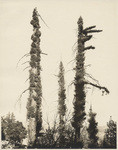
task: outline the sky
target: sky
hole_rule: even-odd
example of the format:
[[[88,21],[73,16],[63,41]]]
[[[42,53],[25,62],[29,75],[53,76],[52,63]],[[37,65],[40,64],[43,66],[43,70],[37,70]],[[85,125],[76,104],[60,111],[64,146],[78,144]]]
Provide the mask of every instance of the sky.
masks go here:
[[[118,121],[118,92],[117,80],[118,72],[117,68],[118,62],[118,44],[117,40],[118,30],[118,22],[117,18],[118,14],[118,0],[83,0],[85,1],[77,0],[59,0],[22,0],[18,1],[12,0],[0,0],[0,92],[0,112],[1,116],[8,114],[8,112],[13,112],[18,120],[22,121],[26,126],[26,107],[28,95],[28,91],[23,95],[21,101],[18,101],[21,93],[28,88],[30,82],[24,82],[28,79],[29,73],[29,68],[25,69],[29,64],[27,63],[21,64],[29,60],[30,57],[25,57],[19,62],[18,67],[16,67],[19,59],[30,51],[31,46],[31,36],[33,32],[33,29],[30,23],[33,10],[36,6],[39,13],[48,25],[48,28],[39,17],[41,28],[41,50],[49,55],[42,55],[41,66],[42,66],[41,79],[42,77],[43,99],[42,107],[43,115],[43,122],[46,123],[48,119],[52,124],[57,112],[58,90],[58,80],[56,76],[59,71],[59,62],[62,60],[65,68],[65,77],[67,98],[66,103],[68,107],[68,111],[73,112],[73,102],[74,86],[69,86],[74,79],[75,72],[72,70],[75,66],[74,61],[69,62],[75,58],[75,53],[77,37],[77,22],[79,17],[82,16],[85,28],[92,25],[96,25],[96,29],[101,29],[104,31],[100,33],[94,33],[93,38],[88,42],[86,42],[86,46],[92,45],[97,48],[94,50],[89,50],[85,52],[86,60],[86,66],[90,64],[91,66],[86,67],[86,72],[93,76],[95,79],[99,80],[100,85],[108,88],[111,94],[102,96],[102,92],[95,88],[88,89],[86,99],[86,112],[88,113],[91,104],[92,105],[93,111],[97,113],[96,119],[100,126],[104,126],[109,120],[110,116],[112,116],[113,120]],[[92,80],[87,77],[87,80],[93,81]]]

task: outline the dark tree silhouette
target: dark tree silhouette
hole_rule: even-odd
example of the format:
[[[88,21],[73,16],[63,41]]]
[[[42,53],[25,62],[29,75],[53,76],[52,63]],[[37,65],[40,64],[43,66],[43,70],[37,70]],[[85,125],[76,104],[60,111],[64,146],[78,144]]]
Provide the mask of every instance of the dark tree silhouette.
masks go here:
[[[116,122],[113,121],[111,117],[110,116],[110,120],[107,124],[108,128],[106,129],[104,138],[103,143],[103,147],[106,148],[116,148],[117,144],[116,146],[117,142],[117,126]]]
[[[98,124],[95,119],[96,113],[93,113],[92,110],[92,106],[90,109],[88,123],[89,121],[89,125],[87,129],[88,133],[89,140],[88,147],[89,148],[97,148],[98,146],[98,135],[97,137],[98,130],[98,126],[97,128]]]
[[[4,139],[3,138],[2,136],[2,140],[3,140],[7,140],[9,143],[10,144],[14,145],[16,148],[16,146],[20,147],[22,146],[22,142],[25,137],[26,139],[27,132],[25,128],[22,123],[22,122],[17,121],[16,122],[15,117],[13,113],[11,114],[9,113],[6,117],[2,117],[1,119],[1,123],[2,131],[4,134]]]
[[[40,63],[41,59],[41,52],[42,54],[40,47],[40,39],[41,33],[39,30],[40,28],[38,16],[38,11],[37,13],[36,7],[33,12],[32,18],[31,22],[30,22],[33,27],[33,32],[34,32],[32,36],[31,37],[32,41],[30,53],[30,65],[31,69],[29,71],[29,77],[30,83],[29,92],[29,96],[27,106],[27,111],[28,129],[28,143],[29,147],[37,147],[38,145],[38,140],[40,136],[40,132],[42,127],[42,113],[41,109],[42,99],[42,94],[41,77],[41,67]]]
[[[99,86],[101,85],[94,84],[86,80],[85,79],[85,65],[84,67],[85,61],[85,51],[91,49],[95,49],[95,47],[91,46],[85,47],[85,42],[86,42],[92,38],[92,35],[88,35],[89,33],[100,32],[103,30],[91,30],[97,26],[93,26],[83,29],[83,20],[81,16],[78,21],[78,36],[76,58],[76,65],[75,70],[76,72],[74,82],[75,87],[74,104],[74,109],[72,125],[74,127],[75,131],[75,147],[79,147],[82,148],[82,143],[80,139],[80,130],[82,129],[83,123],[86,117],[85,108],[85,100],[86,96],[85,91],[85,85],[88,84],[100,89],[101,90],[106,91],[104,92],[109,93],[108,89],[104,87]]]
[[[58,95],[58,107],[59,121],[59,134],[60,138],[59,139],[59,143],[60,147],[62,147],[64,143],[64,139],[65,135],[64,137],[65,126],[64,117],[66,113],[66,108],[65,101],[66,97],[65,90],[66,92],[65,87],[64,72],[64,67],[62,62],[60,62],[59,70],[58,79],[59,88]]]
[[[1,128],[1,139],[2,141],[5,140],[5,135],[3,125]],[[2,118],[1,119],[3,122]]]

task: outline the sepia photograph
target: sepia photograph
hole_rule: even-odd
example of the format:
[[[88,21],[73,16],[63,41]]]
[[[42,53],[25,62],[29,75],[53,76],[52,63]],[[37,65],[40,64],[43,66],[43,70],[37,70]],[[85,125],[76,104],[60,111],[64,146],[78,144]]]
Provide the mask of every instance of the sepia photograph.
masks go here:
[[[118,0],[83,0],[85,1],[77,0],[0,0],[0,92],[0,139],[1,137],[0,143],[1,149],[117,149],[117,133],[118,111],[118,43],[117,39],[118,31]]]

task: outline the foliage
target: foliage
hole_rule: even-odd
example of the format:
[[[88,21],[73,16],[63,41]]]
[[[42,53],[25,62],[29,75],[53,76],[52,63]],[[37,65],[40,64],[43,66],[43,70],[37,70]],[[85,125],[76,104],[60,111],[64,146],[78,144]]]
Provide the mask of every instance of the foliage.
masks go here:
[[[89,121],[88,119],[89,125],[87,129],[89,138],[89,142],[88,147],[91,148],[97,148],[98,146],[98,135],[97,137],[98,129],[97,124],[98,126],[98,124],[95,119],[96,113],[94,113],[93,114],[92,109],[90,109],[89,116]]]
[[[5,140],[5,135],[3,127],[3,124],[1,127],[1,139],[2,141]],[[1,118],[1,120],[2,120],[2,119]]]
[[[22,122],[17,121],[16,122],[15,117],[13,113],[11,114],[9,113],[6,117],[2,117],[1,120],[1,125],[3,134],[4,132],[5,139],[3,139],[3,137],[2,136],[2,140],[4,140],[8,141],[11,145],[19,146],[17,145],[21,146],[22,144],[23,139],[25,139],[27,134],[27,132],[25,128],[22,123]]]
[[[41,73],[41,68],[40,64],[41,58],[40,39],[41,33],[39,30],[40,28],[38,16],[38,11],[37,13],[36,7],[33,12],[32,18],[31,22],[30,22],[33,27],[33,32],[34,32],[32,36],[31,37],[32,42],[31,46],[30,55],[30,65],[31,69],[29,71],[30,86],[29,89],[29,96],[27,106],[27,110],[28,128],[28,142],[29,147],[37,147],[37,141],[40,135],[39,135],[42,128],[42,113],[41,109],[42,99],[42,93],[41,78],[40,71]]]
[[[77,146],[78,148],[78,146],[82,147],[82,143],[80,141],[80,130],[82,127],[83,122],[85,119],[85,96],[84,85],[83,80],[84,82],[84,71],[85,73],[84,66],[84,62],[85,58],[84,53],[84,45],[81,40],[80,38],[83,37],[82,31],[83,29],[83,20],[80,16],[78,23],[78,50],[76,56],[76,70],[75,81],[74,85],[75,83],[75,87],[74,104],[74,110],[72,126],[74,127],[75,131],[75,139]]]
[[[85,108],[85,100],[86,96],[85,89],[85,85],[88,84],[93,86],[99,89],[105,91],[103,92],[109,93],[108,89],[105,87],[101,87],[100,85],[94,84],[86,80],[85,79],[85,51],[91,49],[95,49],[95,47],[91,46],[85,47],[85,43],[91,39],[92,37],[92,35],[88,35],[89,33],[100,32],[103,30],[91,30],[97,26],[92,26],[84,29],[83,26],[83,21],[82,17],[80,17],[77,23],[78,25],[78,37],[77,44],[76,61],[76,65],[75,69],[74,69],[76,73],[75,74],[74,84],[75,86],[74,103],[74,109],[72,125],[74,127],[75,131],[75,140],[76,146],[82,148],[83,146],[83,142],[81,140],[81,136],[80,132],[83,126],[83,123],[86,117]],[[91,77],[90,74],[89,77]]]
[[[62,144],[63,146],[64,139],[65,141],[64,132],[65,124],[64,119],[66,111],[66,107],[65,102],[66,97],[65,90],[66,92],[65,88],[64,73],[64,69],[63,64],[64,63],[60,62],[59,70],[60,68],[59,72],[58,79],[59,88],[58,95],[58,107],[59,121],[59,136],[60,136],[59,138],[60,148]]]
[[[31,37],[32,42],[31,47],[30,54],[30,58],[29,65],[30,63],[29,78],[29,96],[27,104],[27,110],[28,132],[28,148],[65,148],[83,148],[85,143],[87,148],[88,143],[84,141],[85,138],[87,142],[87,137],[85,133],[83,138],[81,132],[83,128],[83,124],[86,118],[85,107],[85,102],[86,96],[85,89],[85,85],[88,84],[95,87],[99,89],[103,92],[109,93],[108,89],[97,84],[92,83],[86,80],[85,79],[85,50],[96,49],[92,46],[85,47],[85,42],[89,41],[92,37],[92,35],[88,35],[91,33],[100,32],[103,30],[92,30],[97,26],[93,26],[83,29],[83,21],[82,17],[79,18],[78,23],[78,35],[77,44],[76,61],[76,65],[74,69],[76,73],[75,74],[74,82],[75,88],[74,100],[73,104],[74,110],[72,118],[71,124],[67,125],[64,119],[66,112],[66,107],[65,103],[66,97],[65,91],[64,69],[62,61],[60,63],[58,79],[59,86],[58,97],[58,105],[59,123],[57,126],[54,122],[54,125],[51,129],[49,125],[46,131],[42,133],[42,108],[41,110],[42,102],[42,96],[41,73],[41,64],[40,66],[41,58],[41,54],[46,54],[41,52],[40,46],[41,36],[39,20],[38,16],[42,17],[38,14],[36,7],[33,12],[32,19],[30,23],[33,27],[33,33]],[[97,123],[95,119],[96,114],[91,112],[89,115],[90,116],[88,129],[87,129],[90,141],[89,143],[89,147],[94,148],[98,147],[98,142],[97,144],[98,139],[97,134],[98,130],[97,127]],[[88,76],[93,79],[90,75]],[[4,134],[2,136],[4,139]],[[86,133],[86,130],[83,132]]]
[[[117,128],[116,122],[114,122],[111,118],[110,120],[107,124],[108,128],[106,129],[104,138],[103,143],[103,147],[106,148],[116,148],[116,143],[117,145],[116,141],[117,143],[116,138],[117,140],[116,136],[117,132],[116,126]]]
[[[57,123],[57,122],[56,120],[51,128],[49,124],[48,123],[48,128],[46,130],[45,129],[43,133],[39,138],[39,147],[42,148],[74,148],[74,131],[71,125],[67,124],[69,125],[65,125],[65,127],[63,131],[63,134],[64,138],[63,143],[62,141],[60,145],[60,134],[59,127]]]

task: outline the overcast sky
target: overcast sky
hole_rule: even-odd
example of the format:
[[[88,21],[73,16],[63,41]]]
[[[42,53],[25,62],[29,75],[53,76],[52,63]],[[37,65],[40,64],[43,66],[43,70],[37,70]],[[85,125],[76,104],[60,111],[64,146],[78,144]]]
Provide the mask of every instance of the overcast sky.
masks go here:
[[[96,49],[86,51],[86,65],[91,64],[91,67],[86,67],[86,72],[90,74],[100,82],[101,86],[106,86],[109,90],[111,94],[102,96],[102,92],[98,89],[92,88],[88,90],[86,100],[86,113],[89,109],[91,103],[93,107],[93,111],[97,113],[97,120],[100,125],[105,125],[111,115],[115,121],[118,121],[118,70],[117,72],[118,64],[118,44],[117,40],[118,30],[118,22],[117,18],[118,14],[118,0],[83,0],[85,1],[77,0],[18,0],[0,0],[0,92],[0,111],[1,115],[5,115],[9,112],[14,112],[17,118],[25,123],[26,117],[26,106],[28,95],[27,91],[23,96],[21,102],[21,110],[19,103],[16,103],[20,95],[29,85],[28,80],[25,84],[29,74],[28,69],[22,71],[25,67],[29,66],[28,62],[23,66],[22,63],[28,61],[29,57],[22,59],[17,68],[16,67],[17,62],[22,56],[30,51],[31,40],[30,38],[34,30],[30,24],[33,10],[36,6],[39,13],[48,25],[48,29],[40,18],[41,32],[42,33],[41,40],[41,47],[42,51],[48,54],[47,56],[43,55],[41,63],[42,69],[41,75],[42,79],[43,95],[44,98],[42,107],[43,113],[43,119],[47,121],[47,115],[52,123],[57,110],[58,90],[58,84],[56,75],[57,75],[59,70],[58,68],[60,60],[61,62],[62,60],[65,68],[65,79],[67,91],[67,101],[68,109],[72,111],[73,106],[72,104],[74,91],[74,87],[72,86],[68,89],[68,85],[73,81],[75,72],[71,71],[75,66],[73,62],[68,64],[75,56],[74,49],[76,49],[77,44],[73,45],[77,40],[77,22],[79,17],[82,16],[84,23],[84,28],[92,25],[96,25],[96,29],[102,29],[103,33],[95,33],[92,39],[88,42],[86,42],[86,46],[92,45],[96,47]]]

